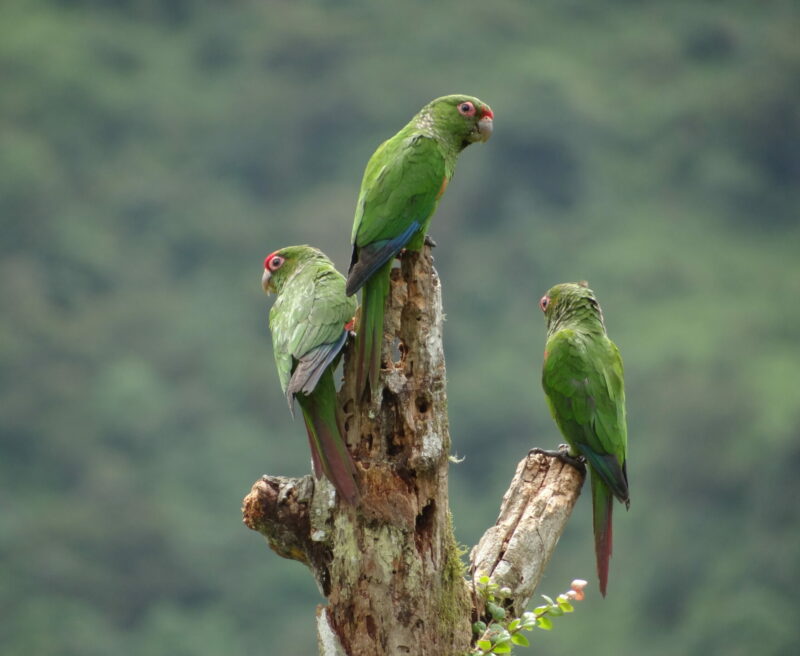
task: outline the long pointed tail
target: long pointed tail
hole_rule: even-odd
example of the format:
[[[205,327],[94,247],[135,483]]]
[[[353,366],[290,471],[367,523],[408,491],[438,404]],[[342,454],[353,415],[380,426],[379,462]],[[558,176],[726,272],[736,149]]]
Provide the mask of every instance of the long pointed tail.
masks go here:
[[[303,413],[310,444],[316,477],[324,474],[347,503],[354,504],[358,501],[360,494],[355,478],[355,466],[345,444],[341,427],[341,420],[331,368],[328,368],[322,375],[316,387],[310,396],[297,395]]]
[[[593,511],[593,524],[597,570],[601,594],[605,597],[607,585],[610,559],[612,552],[612,519],[613,495],[606,484],[598,474],[591,472],[591,484]]]
[[[368,383],[372,390],[376,389],[380,368],[383,337],[385,302],[389,292],[390,274],[392,264],[391,260],[373,274],[363,287],[360,324],[357,330],[356,347],[356,367],[357,371],[356,388],[359,394],[365,395]]]

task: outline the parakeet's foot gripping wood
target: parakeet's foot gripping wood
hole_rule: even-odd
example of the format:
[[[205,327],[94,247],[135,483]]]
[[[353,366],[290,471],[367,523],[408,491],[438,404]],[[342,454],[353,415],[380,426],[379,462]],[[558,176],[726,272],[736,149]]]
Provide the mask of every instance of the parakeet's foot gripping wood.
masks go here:
[[[528,454],[539,454],[556,458],[564,463],[569,465],[576,469],[585,476],[586,472],[586,461],[585,457],[579,455],[575,456],[570,455],[569,445],[561,444],[558,449],[552,450],[548,450],[536,447],[530,450]]]

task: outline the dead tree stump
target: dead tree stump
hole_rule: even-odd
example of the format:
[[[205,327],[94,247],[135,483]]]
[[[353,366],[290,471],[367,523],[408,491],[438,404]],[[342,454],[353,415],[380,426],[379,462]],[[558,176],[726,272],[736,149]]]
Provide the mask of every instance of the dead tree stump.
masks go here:
[[[389,655],[447,656],[468,653],[472,639],[471,624],[480,614],[451,525],[447,481],[450,447],[442,332],[441,286],[427,245],[422,252],[404,255],[399,268],[393,270],[390,297],[386,310],[381,383],[369,402],[356,399],[354,361],[345,354],[344,381],[339,398],[345,413],[348,445],[357,464],[363,499],[355,509],[336,501],[333,487],[324,479],[263,476],[244,499],[245,525],[263,534],[276,554],[305,563],[310,569],[328,603],[316,612],[320,655],[372,656]],[[496,525],[488,530],[471,554],[471,573],[487,574],[514,591],[513,604],[518,612],[526,605],[556,544],[584,482],[581,473],[548,456],[533,454],[524,457],[504,498]]]

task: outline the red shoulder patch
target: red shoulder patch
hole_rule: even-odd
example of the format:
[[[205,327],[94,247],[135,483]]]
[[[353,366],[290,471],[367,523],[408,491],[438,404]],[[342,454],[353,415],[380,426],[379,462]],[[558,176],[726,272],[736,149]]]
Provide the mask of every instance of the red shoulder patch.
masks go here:
[[[439,191],[437,194],[436,199],[437,201],[441,198],[445,191],[448,185],[449,181],[448,177],[444,177]]]

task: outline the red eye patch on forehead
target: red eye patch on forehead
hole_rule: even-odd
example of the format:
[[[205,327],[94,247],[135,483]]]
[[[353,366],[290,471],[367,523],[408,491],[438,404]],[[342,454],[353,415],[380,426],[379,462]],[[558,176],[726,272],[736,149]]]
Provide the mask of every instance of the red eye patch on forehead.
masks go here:
[[[285,260],[282,256],[278,255],[278,251],[276,251],[266,257],[264,263],[264,268],[270,271],[274,271],[279,268],[283,264]]]

